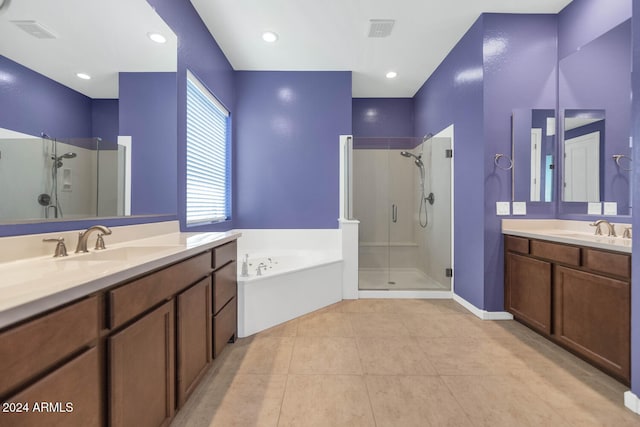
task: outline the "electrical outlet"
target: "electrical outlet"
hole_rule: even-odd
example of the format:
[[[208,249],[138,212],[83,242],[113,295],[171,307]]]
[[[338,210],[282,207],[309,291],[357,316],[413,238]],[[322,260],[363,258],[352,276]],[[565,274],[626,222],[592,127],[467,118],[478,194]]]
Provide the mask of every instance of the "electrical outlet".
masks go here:
[[[588,215],[602,215],[602,204],[599,202],[589,202],[588,205]]]
[[[609,216],[614,216],[618,214],[617,209],[617,202],[604,202],[604,213],[602,214]]]
[[[510,215],[510,202],[496,202],[496,215],[502,216],[509,215]]]
[[[526,202],[513,202],[513,215],[526,215]]]

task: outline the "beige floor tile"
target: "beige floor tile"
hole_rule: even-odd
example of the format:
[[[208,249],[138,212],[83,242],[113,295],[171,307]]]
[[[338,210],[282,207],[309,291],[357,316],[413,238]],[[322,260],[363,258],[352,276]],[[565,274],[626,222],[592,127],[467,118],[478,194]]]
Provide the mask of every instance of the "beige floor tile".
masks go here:
[[[362,313],[348,313],[355,335],[359,337],[377,337],[400,336],[409,336],[409,332],[404,325],[402,321],[403,316],[395,313],[385,313],[381,312],[369,313],[366,312]]]
[[[514,370],[526,369],[526,362],[517,357],[512,356],[511,349],[507,343],[496,340],[490,340],[483,338],[455,337],[457,338],[417,338],[418,342],[439,375],[506,375]]]
[[[569,374],[563,375],[541,375],[530,372],[515,372],[512,376],[525,385],[530,391],[556,411],[568,423],[580,427],[588,427],[605,426],[609,427],[640,426],[640,417],[625,410],[621,393],[605,386],[593,376],[577,377]]]
[[[344,300],[342,305],[339,308],[340,311],[346,313],[392,313],[396,311],[393,305],[394,300],[372,299],[359,299],[357,300]]]
[[[372,338],[357,338],[358,351],[360,356],[364,373],[374,375],[437,375],[436,371],[418,344],[413,337],[376,337]]]
[[[441,378],[437,377],[403,376],[367,376],[366,381],[377,427],[391,427],[432,426],[436,427],[445,426],[471,426],[472,424]]]
[[[402,322],[412,336],[433,338],[444,337],[478,337],[480,332],[478,327],[472,321],[470,316],[459,314],[441,314],[433,312],[429,313],[407,313],[402,316]]]
[[[362,374],[362,368],[355,338],[333,337],[297,337],[293,351],[289,372],[293,374]]]
[[[280,324],[261,332],[256,336],[263,337],[295,337],[297,334],[299,319],[296,318],[290,321]]]
[[[303,336],[330,337],[353,337],[353,331],[349,317],[347,314],[336,312],[324,312],[314,316],[301,319],[298,325],[297,336]]]
[[[375,426],[366,386],[362,376],[322,375],[289,375],[287,383],[278,426],[313,427],[342,427]]]
[[[553,408],[538,397],[524,384],[515,378],[507,376],[444,376],[442,378],[460,405],[476,426],[499,427],[530,427],[551,426],[556,427],[571,426]]]
[[[430,300],[435,309],[439,312],[443,314],[463,314],[476,317],[468,311],[468,310],[458,303],[450,299],[437,299],[435,300]]]
[[[250,341],[236,343],[224,364],[224,369],[243,374],[286,374],[288,371],[295,338],[291,337],[262,337],[258,336]]]

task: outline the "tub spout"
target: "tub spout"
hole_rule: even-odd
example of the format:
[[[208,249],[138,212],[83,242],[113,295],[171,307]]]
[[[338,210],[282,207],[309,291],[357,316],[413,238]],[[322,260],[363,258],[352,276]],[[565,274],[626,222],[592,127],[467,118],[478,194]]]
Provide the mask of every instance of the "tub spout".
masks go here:
[[[249,276],[248,269],[248,254],[245,254],[244,259],[242,263],[241,276],[243,277],[247,277]]]

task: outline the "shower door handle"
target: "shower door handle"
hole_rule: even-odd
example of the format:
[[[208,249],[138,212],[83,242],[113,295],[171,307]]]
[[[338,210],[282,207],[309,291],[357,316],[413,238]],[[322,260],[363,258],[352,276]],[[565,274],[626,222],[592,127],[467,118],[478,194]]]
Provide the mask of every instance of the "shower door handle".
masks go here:
[[[392,205],[392,222],[395,223],[397,222],[397,205],[393,204]]]

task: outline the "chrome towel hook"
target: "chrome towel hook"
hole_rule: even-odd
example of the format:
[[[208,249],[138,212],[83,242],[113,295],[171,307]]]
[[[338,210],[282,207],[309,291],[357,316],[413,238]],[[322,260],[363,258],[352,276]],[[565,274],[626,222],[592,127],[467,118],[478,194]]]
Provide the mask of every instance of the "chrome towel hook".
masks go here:
[[[500,153],[496,153],[494,159],[494,163],[497,168],[504,170],[511,170],[513,167],[513,163],[512,159],[508,156],[504,154]],[[504,158],[507,161],[501,162],[499,161]]]

